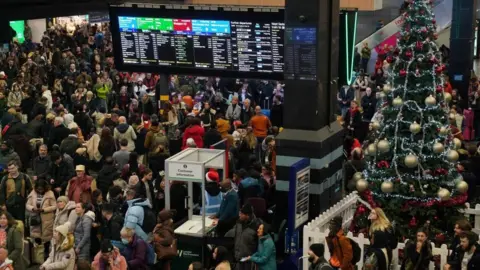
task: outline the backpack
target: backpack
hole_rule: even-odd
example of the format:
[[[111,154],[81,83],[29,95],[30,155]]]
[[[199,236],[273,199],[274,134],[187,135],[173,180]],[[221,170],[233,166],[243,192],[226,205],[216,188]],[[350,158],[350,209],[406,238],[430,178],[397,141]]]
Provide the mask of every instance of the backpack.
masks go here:
[[[150,207],[146,206],[140,206],[143,208],[144,212],[144,218],[143,223],[141,226],[142,230],[147,234],[152,233],[156,225],[156,216],[154,212]],[[141,205],[136,205],[135,203],[131,205],[134,206],[139,206]]]
[[[158,132],[153,134],[152,142],[150,146],[150,151],[153,152],[159,145],[163,144],[165,148],[166,151],[168,147],[168,138],[164,135],[163,130],[161,130]]]
[[[356,242],[350,238],[347,237],[348,241],[349,240],[352,247],[352,254],[353,254],[351,262],[352,265],[356,265],[360,260],[361,256],[361,250],[357,242]],[[340,250],[341,248],[341,244],[340,246],[339,244]],[[343,254],[343,252],[341,249],[342,254]],[[338,237],[337,238],[338,240]]]
[[[153,248],[149,243],[145,242],[145,243],[147,247],[146,257],[147,263],[148,265],[152,265],[156,264],[157,258],[156,259],[156,254]],[[138,243],[138,240],[137,241]]]

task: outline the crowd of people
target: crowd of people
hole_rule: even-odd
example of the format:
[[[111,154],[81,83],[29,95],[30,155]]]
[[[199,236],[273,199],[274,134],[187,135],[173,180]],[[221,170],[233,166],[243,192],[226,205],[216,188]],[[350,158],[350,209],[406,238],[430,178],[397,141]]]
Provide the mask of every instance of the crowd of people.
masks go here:
[[[40,269],[170,269],[172,260],[177,254],[174,228],[188,218],[185,200],[187,189],[185,182],[175,181],[170,182],[171,209],[165,209],[165,160],[186,148],[209,148],[217,144],[228,152],[228,174],[226,178],[216,170],[210,169],[205,176],[206,201],[202,202],[201,185],[194,185],[195,213],[205,211],[216,227],[214,235],[234,238],[233,247],[216,246],[212,248],[212,259],[200,269],[250,269],[254,266],[266,270],[276,269],[275,246],[271,237],[267,208],[274,204],[276,159],[275,136],[281,131],[283,110],[283,86],[281,82],[183,76],[170,76],[168,86],[169,100],[159,100],[160,86],[158,75],[116,71],[114,64],[109,24],[81,24],[71,26],[50,25],[39,44],[33,43],[31,29],[26,25],[24,43],[12,42],[8,52],[0,53],[0,114],[1,124],[0,165],[0,267],[8,266],[16,270],[26,269],[30,265],[40,265]],[[191,265],[198,270],[199,263]]]

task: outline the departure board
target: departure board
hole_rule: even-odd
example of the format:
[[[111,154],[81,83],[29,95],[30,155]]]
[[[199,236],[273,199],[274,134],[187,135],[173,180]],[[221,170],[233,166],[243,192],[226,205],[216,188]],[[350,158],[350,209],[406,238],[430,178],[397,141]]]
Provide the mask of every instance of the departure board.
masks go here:
[[[264,74],[267,79],[271,73],[283,77],[284,65],[284,40],[285,26],[281,19],[277,21],[256,20],[245,14],[244,18],[226,19],[206,19],[195,16],[188,18],[184,16],[175,17],[159,16],[116,16],[110,20],[117,20],[111,26],[119,29],[114,33],[114,49],[121,51],[115,54],[121,58],[116,60],[125,68],[144,66],[145,67],[173,68],[178,72],[183,70],[187,73],[193,69],[197,71],[206,70],[233,72],[257,73]]]

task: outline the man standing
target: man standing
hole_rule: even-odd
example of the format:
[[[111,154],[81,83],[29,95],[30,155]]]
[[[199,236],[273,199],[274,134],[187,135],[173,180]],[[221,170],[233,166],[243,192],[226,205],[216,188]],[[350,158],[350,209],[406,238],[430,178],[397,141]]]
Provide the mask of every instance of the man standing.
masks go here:
[[[324,256],[324,245],[320,243],[315,243],[317,244],[312,244],[308,252],[308,261],[311,263],[309,267],[309,270],[333,270],[333,269],[325,259]]]
[[[51,184],[53,189],[57,196],[60,195],[65,195],[64,191],[66,190],[68,183],[71,178],[75,176],[74,168],[72,163],[66,161],[61,153],[57,151],[53,151],[50,155],[50,159],[52,164],[50,173],[51,179],[49,179],[49,183]]]
[[[48,149],[47,145],[44,144],[39,147],[39,152],[38,150],[39,155],[34,159],[32,164],[34,176],[33,177],[34,182],[38,179],[43,179],[48,181],[52,178],[50,177],[51,165],[51,161],[49,157],[48,156]]]
[[[75,169],[77,176],[72,178],[68,183],[68,185],[66,189],[66,193],[70,201],[74,201],[77,203],[84,203],[91,202],[91,195],[93,178],[85,174],[85,165],[77,165]]]
[[[254,134],[257,139],[257,146],[261,145],[263,141],[266,137],[268,134],[268,132],[271,127],[271,123],[267,116],[263,114],[260,106],[256,106],[255,109],[255,114],[256,115],[251,118],[249,126],[251,126]]]
[[[460,241],[460,245],[458,249],[458,256],[457,260],[456,267],[452,267],[448,264],[443,268],[446,270],[454,269],[463,270],[473,270],[480,269],[480,246],[478,243],[478,239],[479,239],[478,235],[470,231],[463,232],[459,235]]]
[[[48,148],[52,148],[54,144],[60,146],[62,141],[66,138],[68,137],[71,132],[68,128],[63,125],[64,121],[64,117],[55,117],[54,124],[54,128],[50,131],[48,143]]]
[[[121,139],[119,143],[120,145],[120,150],[116,151],[113,155],[112,157],[116,166],[117,169],[121,169],[125,166],[124,165],[128,163],[130,152],[128,148],[128,140],[126,139]]]
[[[335,216],[330,222],[329,226],[330,232],[326,239],[331,255],[330,261],[330,265],[339,269],[346,270],[353,270],[354,268],[351,262],[353,258],[353,249],[349,239],[345,236],[342,228],[343,220],[342,216]]]
[[[4,176],[1,182],[0,187],[0,207],[4,210],[8,211],[16,220],[20,220],[25,223],[25,217],[26,199],[28,195],[32,189],[32,185],[31,180],[28,175],[23,173],[19,172],[19,167],[16,161],[10,161],[8,164],[8,175]]]
[[[253,216],[253,207],[247,204],[242,207],[239,215],[239,219],[235,227],[226,233],[225,237],[230,237],[234,238],[234,258],[237,263],[236,270],[249,270],[253,267],[250,261],[241,262],[241,259],[248,257],[255,253],[257,246],[257,242],[256,221]]]
[[[231,103],[228,108],[226,112],[226,119],[230,121],[230,123],[233,123],[233,121],[240,120],[241,112],[241,108],[238,104],[238,96],[234,96],[232,99]]]
[[[371,57],[371,50],[369,47],[367,42],[366,41],[363,45],[361,52],[361,68],[362,68],[364,73],[367,73],[368,63]]]

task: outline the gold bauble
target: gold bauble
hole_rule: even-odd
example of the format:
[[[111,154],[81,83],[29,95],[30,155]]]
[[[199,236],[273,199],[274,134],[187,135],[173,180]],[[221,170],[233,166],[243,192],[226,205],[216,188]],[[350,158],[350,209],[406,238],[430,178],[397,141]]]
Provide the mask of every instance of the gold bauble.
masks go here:
[[[447,103],[451,101],[452,99],[452,95],[450,93],[446,92],[444,94],[444,98]]]
[[[400,97],[396,97],[393,101],[392,103],[394,107],[399,107],[403,105],[403,101]]]
[[[411,133],[416,134],[420,132],[421,131],[421,127],[418,123],[414,122],[410,125],[410,127],[409,128]]]
[[[450,113],[449,116],[449,120],[455,120],[455,114],[454,113]]]
[[[372,129],[374,130],[378,130],[380,127],[380,123],[378,121],[374,121],[370,124],[372,125]]]
[[[386,95],[384,92],[380,92],[379,94],[379,98],[382,99],[383,99],[387,96]]]
[[[418,166],[418,160],[417,156],[413,155],[414,154],[410,154],[406,156],[404,160],[405,165],[409,168],[414,168]]]
[[[456,149],[460,149],[462,145],[462,143],[460,139],[456,138],[454,138],[453,141],[455,148]]]
[[[368,182],[366,180],[362,179],[361,179],[356,182],[356,188],[358,192],[362,192],[366,190],[368,187]]]
[[[434,153],[439,154],[443,152],[444,150],[444,145],[442,143],[438,142],[437,142],[433,145],[433,149]]]
[[[384,85],[383,88],[383,92],[386,94],[390,93],[392,89],[390,84],[388,83]]]
[[[446,156],[448,161],[453,162],[454,162],[458,161],[459,157],[459,153],[455,150],[449,150]]]
[[[456,189],[461,193],[465,193],[467,192],[469,187],[467,182],[466,182],[462,180],[463,181],[458,182],[456,185]]]
[[[442,135],[447,135],[448,131],[449,130],[445,127],[441,127],[439,131],[439,134]]]
[[[440,199],[440,200],[445,201],[450,199],[450,195],[451,195],[449,190],[444,188],[440,188],[437,194]]]
[[[376,144],[370,144],[367,148],[368,154],[371,156],[375,156],[377,151],[377,149],[375,145]]]
[[[361,179],[363,179],[363,174],[360,172],[356,172],[353,176],[352,178],[355,182]]]
[[[380,153],[385,153],[389,151],[390,149],[390,145],[388,141],[386,140],[380,140],[377,145],[377,148]]]
[[[381,188],[382,192],[387,193],[392,193],[394,188],[394,186],[392,182],[388,181],[387,182],[383,182],[381,185]]]
[[[436,104],[436,99],[431,95],[425,99],[425,104],[428,106],[432,106]]]

